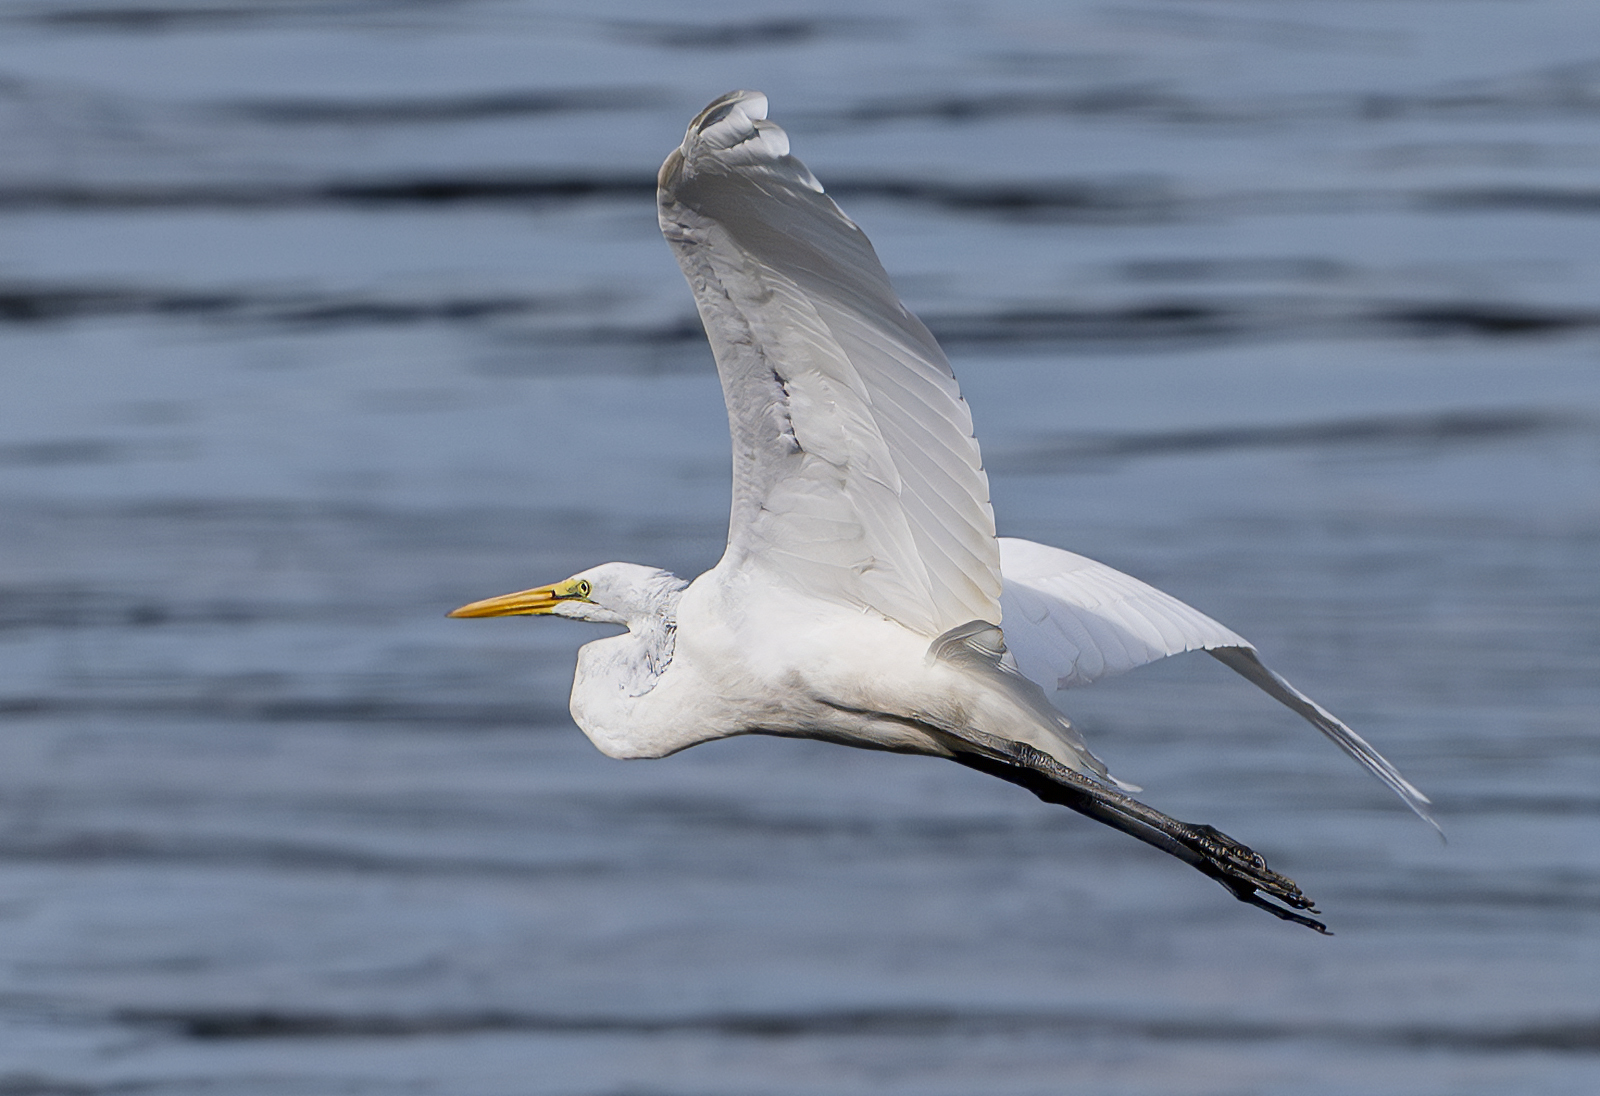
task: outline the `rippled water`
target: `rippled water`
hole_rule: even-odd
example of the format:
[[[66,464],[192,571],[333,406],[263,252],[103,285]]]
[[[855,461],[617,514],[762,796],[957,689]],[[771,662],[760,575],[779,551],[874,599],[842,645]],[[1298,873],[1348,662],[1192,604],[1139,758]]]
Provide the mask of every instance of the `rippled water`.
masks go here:
[[[696,6],[309,0],[0,3],[0,1092],[712,1094],[716,1093],[1589,1094],[1600,1086],[1600,185],[1600,9],[1584,2],[1167,2]],[[1251,637],[1281,669],[1373,740],[1438,801],[1445,847],[1323,741],[1207,659],[1179,660],[1083,692],[1072,708],[1105,758],[1167,812],[1214,824],[1261,849],[1320,901],[1332,940],[1272,921],[1166,857],[957,765],[773,740],[726,741],[652,764],[600,758],[564,712],[577,624],[444,621],[450,606],[620,557],[695,573],[717,558],[726,522],[727,441],[718,390],[687,291],[654,226],[653,172],[701,104],[733,86],[764,88],[799,152],[872,237],[906,298],[948,346],[979,424],[1002,530],[1076,548],[1168,588]]]

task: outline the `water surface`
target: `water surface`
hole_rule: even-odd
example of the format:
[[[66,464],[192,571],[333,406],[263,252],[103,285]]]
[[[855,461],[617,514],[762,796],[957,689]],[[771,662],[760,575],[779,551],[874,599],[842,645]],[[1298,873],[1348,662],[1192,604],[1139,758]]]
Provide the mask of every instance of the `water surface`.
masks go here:
[[[847,5],[562,5],[290,2],[0,4],[0,787],[0,1088],[9,1093],[689,1093],[1588,1094],[1600,1083],[1600,747],[1600,215],[1600,9],[1578,2]],[[718,557],[727,520],[727,440],[718,389],[686,288],[654,225],[653,172],[704,101],[739,85],[765,89],[796,148],[873,239],[904,295],[947,345],[977,420],[1002,531],[1072,547],[1168,588],[1252,638],[1274,664],[1385,750],[1437,802],[1447,847],[1312,732],[1207,659],[1179,659],[1076,695],[1070,707],[1104,757],[1167,812],[1216,825],[1262,850],[1320,901],[1332,940],[1270,920],[1164,856],[956,765],[772,740],[722,742],[653,764],[601,758],[565,715],[573,648],[591,633],[565,622],[443,620],[452,605],[622,558],[696,573]]]

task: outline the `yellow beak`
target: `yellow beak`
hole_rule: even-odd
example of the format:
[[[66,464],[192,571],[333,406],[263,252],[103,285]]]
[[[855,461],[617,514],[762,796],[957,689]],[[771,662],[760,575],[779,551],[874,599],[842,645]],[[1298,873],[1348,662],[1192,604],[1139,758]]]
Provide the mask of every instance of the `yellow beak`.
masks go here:
[[[467,604],[452,611],[447,615],[453,618],[465,618],[549,614],[560,601],[577,596],[575,592],[566,592],[569,583],[563,582],[499,596]]]

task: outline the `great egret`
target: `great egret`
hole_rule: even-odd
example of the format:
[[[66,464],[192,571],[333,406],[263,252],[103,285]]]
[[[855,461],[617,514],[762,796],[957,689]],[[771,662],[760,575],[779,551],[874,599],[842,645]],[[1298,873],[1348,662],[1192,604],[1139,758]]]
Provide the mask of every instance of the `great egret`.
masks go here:
[[[1011,782],[1130,834],[1190,864],[1247,902],[1324,933],[1310,899],[1248,848],[1210,827],[1179,822],[1130,797],[1046,695],[1184,651],[1204,649],[1307,719],[1429,821],[1428,800],[1364,740],[1262,663],[1248,641],[1180,601],[1107,566],[1056,548],[998,536],[970,415],[945,356],[925,326],[901,304],[866,237],[797,158],[759,92],[737,91],[717,99],[696,117],[658,174],[659,222],[691,286],[716,359],[733,439],[733,496],[727,549],[716,566],[690,583],[662,570],[625,563],[605,563],[553,584],[468,604],[450,614],[461,618],[539,613],[627,627],[625,632],[581,647],[571,697],[572,717],[603,754],[654,759],[714,739],[750,733],[813,738],[859,747],[945,757]]]

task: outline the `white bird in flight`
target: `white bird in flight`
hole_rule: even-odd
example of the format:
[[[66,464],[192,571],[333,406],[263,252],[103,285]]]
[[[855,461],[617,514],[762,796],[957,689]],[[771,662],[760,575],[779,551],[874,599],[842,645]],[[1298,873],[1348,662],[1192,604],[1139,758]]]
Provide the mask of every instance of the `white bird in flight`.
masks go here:
[[[737,90],[714,101],[696,117],[658,174],[659,223],[692,289],[716,359],[732,434],[733,492],[727,549],[717,565],[691,582],[659,569],[627,563],[605,563],[560,582],[465,605],[449,615],[463,617],[544,614],[627,627],[579,649],[570,707],[575,722],[604,754],[620,758],[658,758],[710,740],[751,733],[819,739],[859,747],[950,758],[1104,822],[1189,863],[1246,902],[1325,933],[1311,901],[1247,847],[1208,826],[1182,823],[1130,797],[1138,788],[1115,780],[1045,693],[1082,685],[1183,651],[1205,650],[1309,721],[1429,822],[1428,800],[1361,737],[1262,663],[1247,640],[1184,603],[1110,567],[1057,548],[998,535],[970,414],[945,356],[925,326],[902,305],[871,245],[791,150],[761,93]]]

